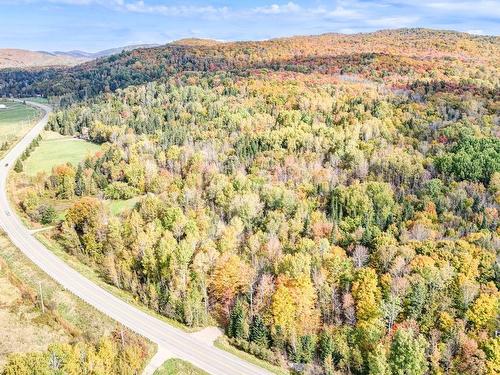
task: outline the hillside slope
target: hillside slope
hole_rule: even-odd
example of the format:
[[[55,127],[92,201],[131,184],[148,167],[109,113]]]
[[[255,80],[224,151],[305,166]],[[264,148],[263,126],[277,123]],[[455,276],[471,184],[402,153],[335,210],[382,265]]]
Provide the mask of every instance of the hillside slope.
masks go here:
[[[475,86],[491,88],[498,84],[498,62],[500,58],[500,37],[476,36],[455,32],[420,29],[401,29],[354,35],[332,34],[286,38],[257,42],[241,42],[223,43],[183,41],[154,48],[138,49],[90,62],[72,68],[27,72],[12,71],[0,73],[0,94],[29,95],[38,94],[56,96],[71,94],[74,98],[79,99],[141,83],[152,81],[186,71],[230,71],[247,74],[254,69],[270,69],[276,71],[315,72],[328,75],[345,74],[355,74],[368,79],[382,81],[403,87],[416,80],[459,82],[464,79]]]
[[[53,230],[44,233],[71,255],[91,266],[107,282],[130,293],[143,304],[192,328],[218,322],[232,345],[269,362],[307,374],[495,374],[500,360],[500,339],[497,335],[500,294],[500,183],[499,38],[419,29],[352,35],[333,34],[280,39],[263,42],[223,43],[187,40],[157,48],[135,51],[42,75],[11,75],[10,88],[64,94],[63,102],[90,97],[59,109],[48,122],[51,130],[101,144],[101,150],[77,165],[65,164],[53,168],[49,176],[18,173],[18,187],[13,190],[21,209],[33,222],[41,221],[39,213],[51,204],[58,215]],[[122,210],[110,210],[111,205],[120,205]]]

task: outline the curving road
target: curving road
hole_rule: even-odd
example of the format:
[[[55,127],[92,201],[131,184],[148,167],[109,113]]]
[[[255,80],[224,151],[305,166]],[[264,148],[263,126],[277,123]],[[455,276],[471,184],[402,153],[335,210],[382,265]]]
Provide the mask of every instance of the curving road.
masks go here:
[[[269,374],[266,370],[251,364],[194,337],[130,305],[103,289],[84,277],[56,256],[34,237],[17,216],[10,206],[6,191],[6,183],[8,175],[10,169],[35,137],[42,131],[47,123],[51,108],[38,103],[28,102],[32,106],[42,109],[45,113],[44,117],[15,146],[0,162],[0,225],[17,247],[34,263],[64,287],[103,313],[150,340],[158,345],[158,353],[151,365],[145,371],[151,373],[153,368],[169,357],[176,357],[187,361],[211,374],[244,375]]]

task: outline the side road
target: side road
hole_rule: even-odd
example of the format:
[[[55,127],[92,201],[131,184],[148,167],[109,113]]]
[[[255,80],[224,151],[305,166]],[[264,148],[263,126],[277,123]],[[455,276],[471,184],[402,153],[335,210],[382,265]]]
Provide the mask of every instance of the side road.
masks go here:
[[[36,239],[16,215],[10,206],[6,190],[8,173],[22,153],[46,126],[51,108],[45,105],[32,102],[27,103],[46,112],[44,116],[13,148],[0,162],[0,225],[17,247],[34,263],[50,276],[67,289],[108,316],[147,338],[158,345],[158,352],[154,359],[155,365],[170,357],[175,357],[187,361],[211,374],[244,375],[270,374],[266,370],[249,363],[231,354],[216,348],[212,345],[188,334],[128,304],[95,284],[80,274],[55,255]],[[152,362],[145,371],[151,374],[154,366]]]

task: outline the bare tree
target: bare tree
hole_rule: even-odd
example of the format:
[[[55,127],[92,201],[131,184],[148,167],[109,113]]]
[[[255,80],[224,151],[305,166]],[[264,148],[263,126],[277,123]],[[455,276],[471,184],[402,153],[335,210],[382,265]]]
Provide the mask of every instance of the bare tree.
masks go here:
[[[399,298],[391,294],[387,300],[383,302],[382,307],[383,314],[386,321],[387,327],[390,332],[395,322],[398,315],[401,311],[401,303]]]
[[[360,268],[364,266],[368,260],[369,256],[368,250],[365,246],[359,245],[357,245],[354,250],[352,254],[352,257],[354,261],[355,267]]]
[[[349,293],[347,293],[343,295],[342,308],[343,306],[344,316],[347,324],[353,325],[356,323],[355,310],[355,304],[353,296]]]

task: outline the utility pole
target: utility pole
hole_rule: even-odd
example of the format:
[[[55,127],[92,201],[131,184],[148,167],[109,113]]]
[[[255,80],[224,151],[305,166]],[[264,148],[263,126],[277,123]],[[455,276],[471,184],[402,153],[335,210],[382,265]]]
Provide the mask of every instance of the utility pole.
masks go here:
[[[43,282],[39,281],[39,287],[40,301],[41,305],[42,313],[45,313],[45,309],[43,300],[43,296],[42,283]]]

